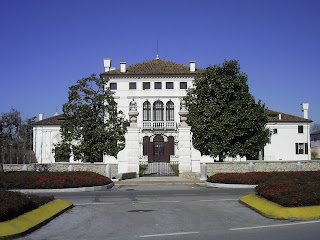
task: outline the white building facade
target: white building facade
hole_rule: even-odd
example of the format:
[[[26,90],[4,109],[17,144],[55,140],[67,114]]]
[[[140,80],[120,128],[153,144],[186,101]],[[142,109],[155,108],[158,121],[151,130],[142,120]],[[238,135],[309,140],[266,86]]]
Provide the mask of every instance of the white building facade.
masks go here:
[[[180,173],[200,173],[200,162],[215,162],[211,157],[201,155],[199,151],[193,148],[191,128],[184,122],[186,109],[182,101],[187,89],[193,86],[193,81],[197,74],[204,73],[203,69],[196,68],[196,62],[192,61],[187,65],[162,60],[157,57],[155,60],[148,61],[129,66],[124,62],[120,62],[120,68],[116,69],[111,66],[111,59],[104,59],[105,72],[101,73],[101,77],[109,79],[107,87],[114,91],[114,96],[118,106],[118,110],[122,110],[126,118],[131,120],[131,124],[126,135],[126,147],[118,153],[117,158],[104,155],[103,162],[109,164],[118,164],[118,173],[133,172],[139,172],[139,163],[144,162],[150,163],[159,162],[169,163],[178,162]],[[310,160],[310,125],[312,121],[307,118],[308,104],[302,104],[304,116],[300,117],[278,112],[267,110],[269,122],[266,127],[272,132],[271,141],[259,154],[255,160],[273,161],[278,160]],[[67,160],[55,159],[52,151],[53,145],[60,140],[59,126],[64,119],[62,114],[48,119],[42,119],[34,124],[34,149],[38,163],[50,163]],[[226,161],[245,161],[246,158],[227,158]],[[68,161],[73,162],[72,157]]]
[[[181,124],[180,118],[181,112],[181,102],[188,88],[192,87],[194,78],[198,74],[203,72],[203,69],[196,69],[196,61],[190,61],[189,66],[163,60],[157,59],[141,63],[127,67],[125,62],[120,62],[120,69],[113,69],[111,66],[111,59],[104,59],[105,71],[101,76],[109,79],[108,87],[115,93],[114,96],[118,104],[118,110],[122,110],[127,118],[130,119],[130,106],[134,106],[136,113],[135,118],[135,122],[131,124],[126,135],[126,148],[119,153],[117,158],[105,156],[103,161],[111,164],[118,163],[118,169],[119,173],[130,172],[138,172],[140,162],[146,162],[150,163],[159,162],[170,163],[175,162],[179,162],[179,172],[200,172],[200,163],[201,153],[193,148],[191,136],[190,127],[185,124]]]
[[[60,161],[55,158],[53,151],[54,145],[60,141],[61,139],[60,126],[65,119],[63,115],[56,115],[50,118],[44,119],[44,114],[40,112],[39,117],[39,121],[33,124],[33,150],[35,154],[38,163],[54,163]]]
[[[307,113],[309,108],[308,104],[302,104],[303,116],[305,117],[299,117],[283,113],[267,110],[268,117],[268,121],[267,128],[269,128],[271,132],[271,139],[270,143],[265,146],[263,152],[263,160],[268,160],[272,161],[277,160],[293,160],[297,161],[306,160],[311,160],[310,137],[310,125],[312,121],[308,119]]]

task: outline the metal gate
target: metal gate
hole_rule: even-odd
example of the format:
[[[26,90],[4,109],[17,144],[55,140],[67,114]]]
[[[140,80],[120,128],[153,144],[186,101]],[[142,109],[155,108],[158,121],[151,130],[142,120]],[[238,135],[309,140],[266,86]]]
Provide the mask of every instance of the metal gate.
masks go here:
[[[179,176],[179,162],[177,161],[163,162],[153,162],[151,163],[147,161],[140,161],[139,166],[139,175],[140,177],[147,176],[151,177],[170,176]]]

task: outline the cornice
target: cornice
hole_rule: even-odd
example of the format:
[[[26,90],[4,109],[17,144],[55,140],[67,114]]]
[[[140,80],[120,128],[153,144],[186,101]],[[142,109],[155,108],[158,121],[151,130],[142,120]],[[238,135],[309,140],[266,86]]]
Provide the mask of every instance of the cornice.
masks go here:
[[[129,79],[161,79],[170,79],[174,78],[178,79],[187,78],[194,79],[195,76],[193,74],[192,76],[188,75],[137,75],[123,75],[119,76],[112,76],[108,77],[110,81],[111,80],[118,79],[124,79],[122,80]]]

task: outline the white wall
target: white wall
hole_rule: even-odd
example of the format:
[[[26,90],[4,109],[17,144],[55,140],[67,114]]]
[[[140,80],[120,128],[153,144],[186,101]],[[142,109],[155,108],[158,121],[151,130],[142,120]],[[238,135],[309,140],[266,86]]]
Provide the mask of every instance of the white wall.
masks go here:
[[[273,129],[277,129],[277,134],[272,134],[271,139],[271,143],[267,144],[264,149],[264,159],[267,160],[311,160],[310,137],[310,123],[300,123],[302,122],[294,123],[284,123],[278,122],[276,123],[268,123],[267,126],[273,133]],[[308,143],[309,148],[308,150],[308,154],[296,154],[296,150],[295,143]],[[303,125],[303,133],[298,133],[298,125]]]
[[[33,128],[33,149],[35,153],[36,157],[38,163],[53,163],[55,162],[54,153],[52,153],[53,145],[54,144],[58,142],[60,137],[60,126],[37,126]]]
[[[186,89],[180,89],[180,82],[187,82],[187,88],[192,87],[194,77],[189,76],[187,77],[155,77],[152,76],[148,77],[130,77],[112,78],[111,76],[109,83],[117,82],[117,90],[112,90],[116,93],[114,96],[118,105],[118,109],[123,111],[128,120],[129,105],[133,98],[137,104],[137,109],[139,113],[137,120],[138,127],[141,127],[142,122],[143,118],[143,104],[147,99],[150,103],[152,108],[154,102],[158,100],[162,101],[165,107],[166,103],[170,100],[174,103],[174,112],[175,116],[174,119],[176,122],[180,122],[180,117],[178,113],[180,110],[180,103],[183,97],[186,96]],[[162,89],[154,89],[154,82],[162,82]],[[174,86],[174,89],[166,89],[166,82],[173,82]],[[137,89],[129,89],[129,82],[136,82]],[[150,89],[143,90],[143,82],[150,82]]]

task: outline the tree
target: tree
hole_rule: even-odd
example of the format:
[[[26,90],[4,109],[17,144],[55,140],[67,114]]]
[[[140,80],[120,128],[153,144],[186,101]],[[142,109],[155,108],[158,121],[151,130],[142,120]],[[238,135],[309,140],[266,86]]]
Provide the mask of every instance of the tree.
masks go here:
[[[313,123],[310,128],[310,132],[312,133],[320,130],[320,124],[318,123]]]
[[[33,136],[31,123],[35,120],[35,117],[27,119],[23,122],[20,113],[16,108],[11,108],[9,113],[1,113],[0,122],[0,172],[3,171],[3,163],[9,160],[11,164],[13,158],[16,163],[26,162],[26,160],[31,163],[33,154],[31,154],[32,150],[32,142]]]
[[[193,134],[193,143],[196,149],[200,151],[202,155],[209,155],[214,158],[219,156],[219,161],[223,161],[226,156],[234,157],[238,156],[255,156],[270,140],[270,133],[265,127],[268,119],[265,111],[265,107],[260,101],[256,103],[254,98],[249,92],[249,88],[247,82],[247,74],[240,72],[240,66],[237,60],[225,60],[222,65],[211,66],[206,69],[205,73],[196,77],[194,81],[194,88],[189,89],[185,98],[189,112],[188,122],[191,126],[191,130]]]
[[[76,85],[69,87],[69,93],[68,102],[63,105],[63,112],[66,118],[61,126],[61,130],[62,141],[56,145],[54,151],[56,157],[69,157],[72,152],[75,160],[90,161],[100,160],[104,154],[116,156],[119,151],[124,148],[125,143],[125,139],[124,135],[128,125],[128,121],[124,119],[122,112],[117,110],[117,104],[114,99],[113,94],[110,90],[105,87],[108,80],[101,78],[97,78],[94,74],[89,77],[78,80]]]

